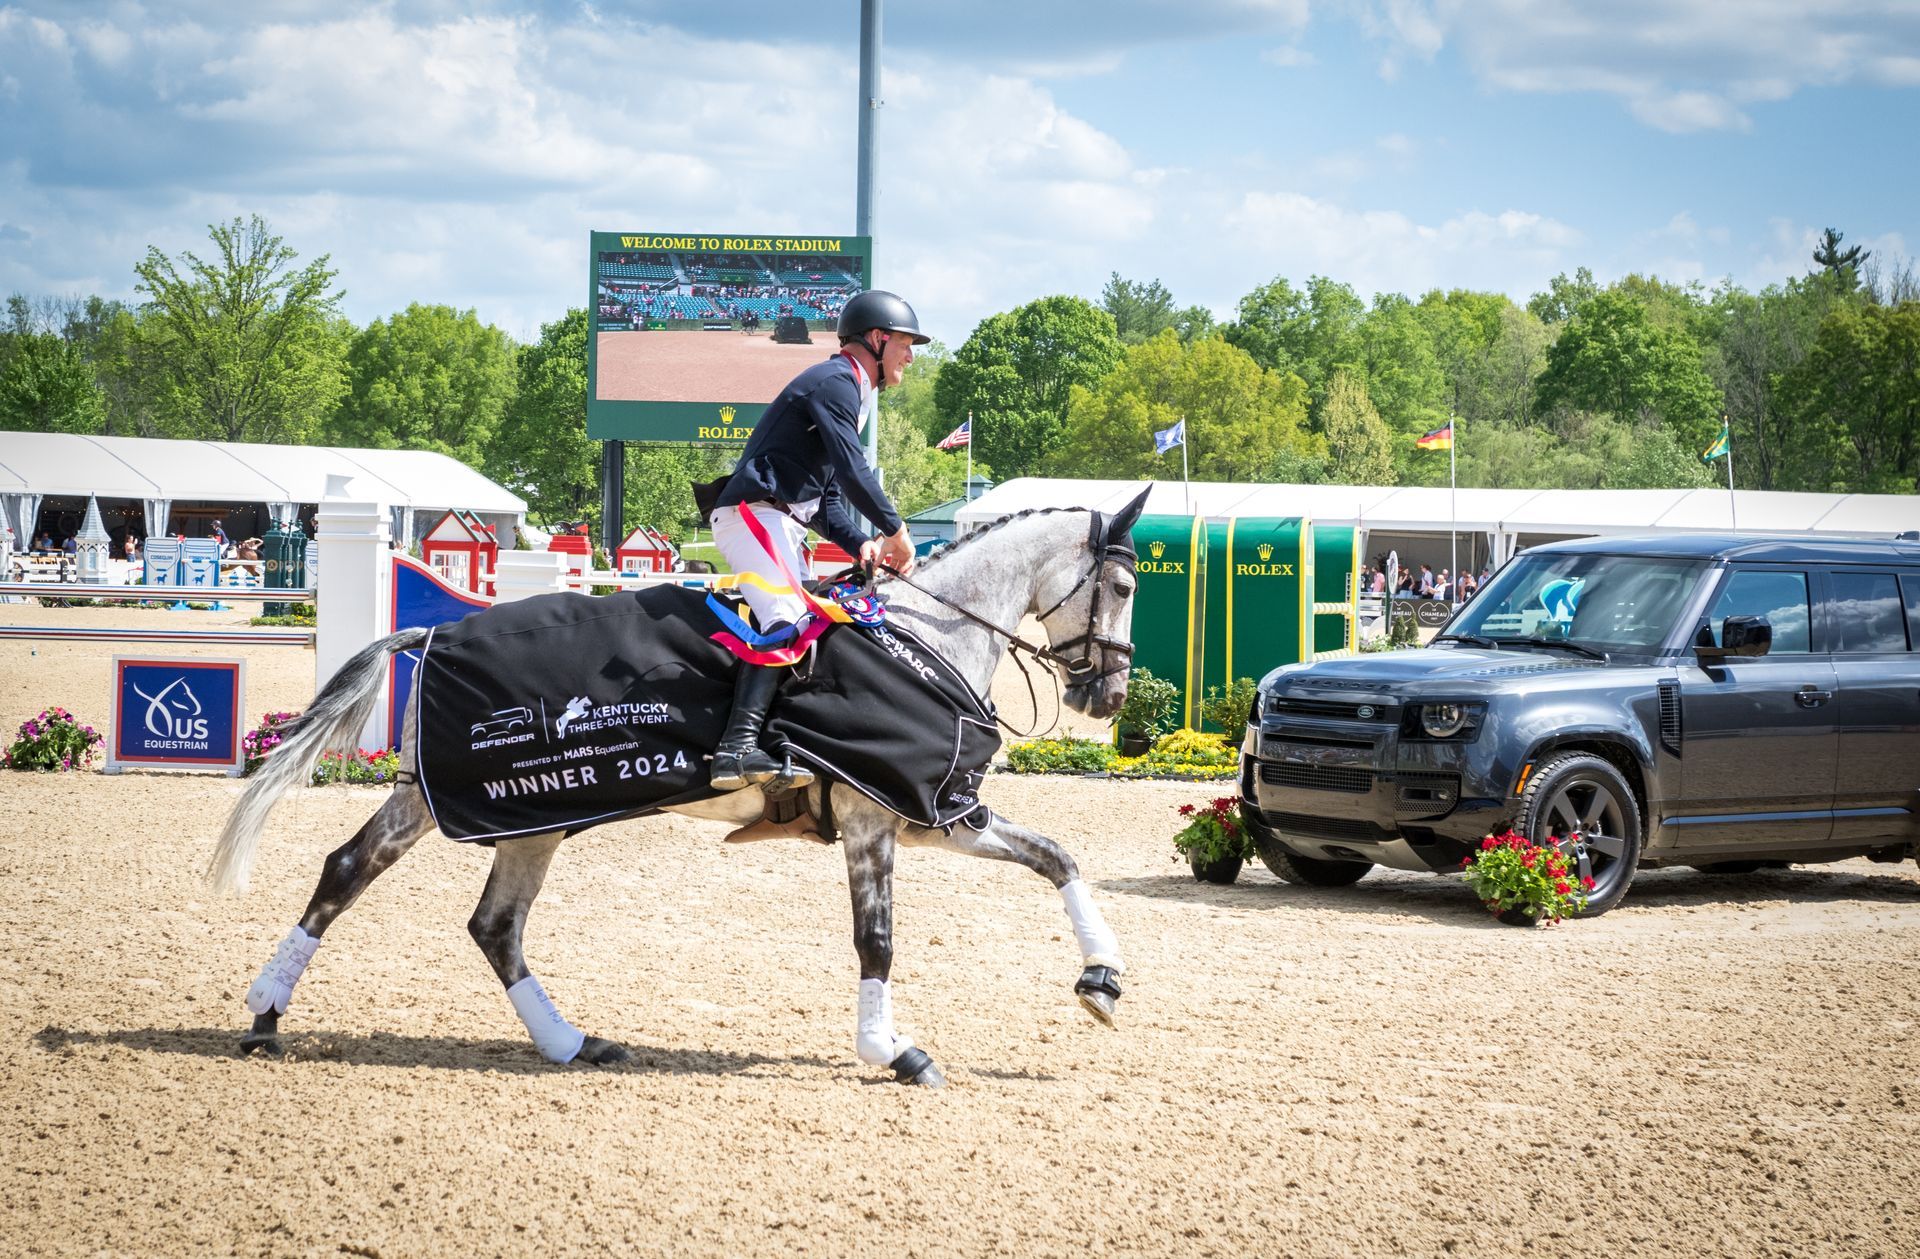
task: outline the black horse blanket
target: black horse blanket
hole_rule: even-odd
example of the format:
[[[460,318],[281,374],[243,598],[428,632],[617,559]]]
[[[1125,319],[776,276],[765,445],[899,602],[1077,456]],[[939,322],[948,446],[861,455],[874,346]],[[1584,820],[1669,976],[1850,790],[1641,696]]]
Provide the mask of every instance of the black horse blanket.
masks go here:
[[[717,626],[701,590],[663,587],[596,597],[562,592],[501,605],[432,630],[420,666],[419,783],[442,832],[453,839],[486,841],[553,830],[574,830],[712,796],[706,758],[724,731],[739,661],[708,636]],[[947,827],[977,809],[980,778],[1000,743],[993,710],[938,656],[906,631],[885,624],[837,626],[819,640],[816,654],[785,678],[768,720],[764,743],[776,756],[785,751],[914,823]]]

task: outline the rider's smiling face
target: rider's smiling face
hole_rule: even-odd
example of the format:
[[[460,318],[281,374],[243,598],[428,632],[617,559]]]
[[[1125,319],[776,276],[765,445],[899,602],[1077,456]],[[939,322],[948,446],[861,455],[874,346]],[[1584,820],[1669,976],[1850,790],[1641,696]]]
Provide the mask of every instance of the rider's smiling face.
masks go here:
[[[912,362],[914,357],[914,344],[911,337],[897,333],[888,337],[882,349],[879,361],[880,386],[884,388],[900,384],[906,366]]]

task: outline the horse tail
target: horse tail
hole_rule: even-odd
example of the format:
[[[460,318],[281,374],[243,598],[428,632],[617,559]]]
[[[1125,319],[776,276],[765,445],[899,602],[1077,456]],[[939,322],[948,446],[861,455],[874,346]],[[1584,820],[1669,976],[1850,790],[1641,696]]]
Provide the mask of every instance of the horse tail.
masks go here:
[[[245,891],[258,839],[269,812],[289,788],[308,783],[323,753],[352,751],[377,702],[390,654],[422,645],[429,635],[428,629],[406,629],[371,643],[346,662],[323,687],[312,704],[297,720],[282,728],[282,742],[265,760],[231,814],[218,842],[206,876],[219,891]]]

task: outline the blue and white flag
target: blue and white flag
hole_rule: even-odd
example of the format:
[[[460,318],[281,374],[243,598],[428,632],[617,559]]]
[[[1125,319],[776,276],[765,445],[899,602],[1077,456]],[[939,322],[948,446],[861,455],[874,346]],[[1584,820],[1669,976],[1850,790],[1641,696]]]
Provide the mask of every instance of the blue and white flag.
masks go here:
[[[1183,446],[1185,438],[1184,418],[1171,428],[1154,432],[1154,441],[1156,453],[1163,453],[1176,446]]]

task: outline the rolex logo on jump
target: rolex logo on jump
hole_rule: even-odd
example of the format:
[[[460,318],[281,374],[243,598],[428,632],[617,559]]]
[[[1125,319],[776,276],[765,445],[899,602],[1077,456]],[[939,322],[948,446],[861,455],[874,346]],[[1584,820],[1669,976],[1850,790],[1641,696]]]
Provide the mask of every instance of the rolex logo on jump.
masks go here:
[[[1183,574],[1185,570],[1183,562],[1162,560],[1166,550],[1166,543],[1161,540],[1154,540],[1148,544],[1149,559],[1139,562],[1138,572],[1153,574]]]

